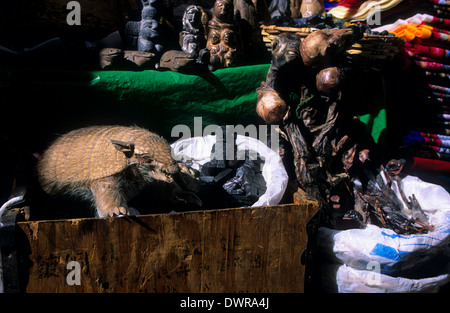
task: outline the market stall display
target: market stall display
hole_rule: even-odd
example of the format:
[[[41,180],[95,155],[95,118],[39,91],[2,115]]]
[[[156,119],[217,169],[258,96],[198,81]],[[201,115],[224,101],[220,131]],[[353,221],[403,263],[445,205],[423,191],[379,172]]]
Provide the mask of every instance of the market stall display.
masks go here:
[[[435,168],[440,171],[448,171],[448,165],[449,157],[445,150],[448,146],[446,139],[449,132],[447,125],[447,88],[450,86],[447,79],[449,54],[446,48],[450,47],[448,26],[450,25],[450,20],[446,18],[441,18],[428,14],[418,14],[405,19],[400,19],[391,24],[383,26],[380,29],[389,31],[399,37],[405,38],[407,42],[405,48],[408,61],[419,68],[423,74],[428,88],[426,102],[430,107],[427,119],[422,121],[404,137],[404,144],[412,148],[417,159],[415,164],[419,167],[423,166],[429,169]],[[433,162],[427,162],[427,159],[436,160],[442,165],[433,165]]]
[[[450,94],[450,2],[438,0],[345,0],[341,1],[301,0],[244,1],[240,0],[97,0],[97,8],[89,1],[81,0],[81,23],[68,23],[68,8],[48,0],[38,0],[27,6],[7,1],[0,3],[0,98],[5,118],[0,127],[0,143],[8,153],[0,154],[0,291],[159,292],[436,292],[449,287],[449,179],[444,177],[450,171],[448,113]],[[68,259],[80,263],[85,284],[73,287],[66,284],[63,267]]]

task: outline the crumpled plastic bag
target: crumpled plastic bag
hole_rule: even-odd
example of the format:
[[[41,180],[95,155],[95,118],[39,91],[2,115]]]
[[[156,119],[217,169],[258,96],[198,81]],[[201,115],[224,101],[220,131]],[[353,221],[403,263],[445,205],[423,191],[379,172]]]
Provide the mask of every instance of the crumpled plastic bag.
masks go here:
[[[444,274],[433,277],[417,279],[412,279],[401,277],[394,277],[369,270],[358,270],[344,264],[339,266],[330,266],[324,271],[328,271],[328,279],[335,279],[333,282],[327,281],[326,284],[333,289],[328,289],[329,292],[350,293],[435,293],[439,291],[440,287],[450,282],[450,274]]]
[[[345,265],[353,270],[366,271],[369,264],[377,264],[379,274],[397,278],[424,270],[440,255],[447,255],[446,265],[450,264],[450,194],[441,186],[425,182],[414,176],[407,176],[402,181],[406,196],[415,195],[424,212],[428,215],[430,224],[435,226],[435,230],[425,234],[405,235],[399,235],[392,230],[378,227],[374,225],[367,225],[365,229],[352,229],[340,231],[322,227],[318,231],[318,250],[328,261]],[[348,290],[352,288],[344,286],[346,281],[339,281],[339,276],[336,283],[341,286],[341,290]],[[398,281],[398,292],[407,292]],[[365,292],[365,288],[358,288],[354,292]],[[450,274],[447,269],[441,269],[446,275]],[[396,192],[396,185],[392,189]],[[360,276],[361,280],[365,276]],[[377,289],[382,290],[382,286]],[[410,291],[419,291],[415,289]]]
[[[18,196],[14,197],[5,202],[0,208],[0,221],[2,216],[7,210],[8,210],[18,203],[20,203],[25,198],[22,196]],[[2,225],[1,220],[0,222],[0,228]]]
[[[288,182],[288,176],[281,159],[281,157],[262,142],[254,138],[240,135],[236,136],[236,144],[238,151],[245,150],[256,151],[264,161],[262,174],[266,182],[267,187],[266,191],[251,207],[262,206],[268,206],[278,204],[282,198],[286,189]],[[201,166],[210,161],[211,161],[211,150],[216,141],[216,136],[210,135],[202,137],[195,137],[178,140],[171,145],[173,157],[178,161],[185,162],[189,160],[193,163],[192,168],[200,170]]]

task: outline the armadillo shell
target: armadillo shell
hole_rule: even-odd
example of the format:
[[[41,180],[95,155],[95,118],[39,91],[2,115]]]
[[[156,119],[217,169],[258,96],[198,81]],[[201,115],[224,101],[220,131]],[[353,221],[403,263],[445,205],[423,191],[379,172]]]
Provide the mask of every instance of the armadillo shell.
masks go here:
[[[157,161],[172,164],[171,149],[167,142],[161,137],[144,129],[134,127],[112,126],[93,126],[72,131],[58,138],[44,153],[37,167],[39,180],[46,193],[56,189],[61,189],[69,185],[83,185],[98,179],[110,176],[120,172],[128,166],[128,160],[124,153],[117,150],[110,140],[114,140],[133,143],[135,154],[147,153]]]

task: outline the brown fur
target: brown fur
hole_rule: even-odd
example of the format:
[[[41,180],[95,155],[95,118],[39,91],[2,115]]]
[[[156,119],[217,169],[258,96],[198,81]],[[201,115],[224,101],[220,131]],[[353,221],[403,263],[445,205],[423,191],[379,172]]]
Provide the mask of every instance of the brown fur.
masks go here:
[[[127,201],[136,196],[150,181],[159,180],[171,183],[173,180],[172,175],[178,172],[178,167],[171,155],[171,149],[168,143],[161,137],[147,130],[136,127],[110,126],[93,126],[72,131],[58,138],[44,153],[37,167],[39,181],[44,191],[50,194],[65,193],[91,200],[97,209],[97,215],[101,217],[134,213],[127,206]]]

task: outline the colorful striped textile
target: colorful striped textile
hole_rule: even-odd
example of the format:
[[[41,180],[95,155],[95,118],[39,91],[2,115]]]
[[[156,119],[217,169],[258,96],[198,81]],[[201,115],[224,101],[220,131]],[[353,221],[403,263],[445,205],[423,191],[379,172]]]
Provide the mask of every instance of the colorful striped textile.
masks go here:
[[[420,45],[418,44],[412,44],[407,42],[406,44],[405,42],[405,49],[417,56],[423,56],[428,57],[439,60],[450,59],[450,50],[445,49],[436,47]]]
[[[409,25],[414,26],[427,25],[432,26],[436,29],[441,27],[448,28],[450,27],[450,19],[436,17],[428,14],[421,14],[419,13],[407,19],[399,19],[394,23],[381,26],[373,29],[373,31],[381,32],[384,31],[389,31],[398,27],[402,25]],[[442,29],[439,31],[443,31]]]
[[[414,157],[413,159],[413,163],[412,167],[417,169],[428,170],[436,171],[441,172],[446,172],[446,173],[450,172],[450,162],[441,160],[429,159],[428,158]]]
[[[359,21],[366,20],[377,10],[382,12],[390,9],[394,7],[404,0],[343,0],[335,7],[328,11],[329,14],[333,15],[334,18],[339,19],[346,21],[354,20]]]
[[[442,86],[440,86],[432,84],[428,84],[428,87],[432,90],[437,91],[441,93],[450,94],[450,88]]]
[[[429,0],[429,2],[440,5],[445,5],[449,6],[450,5],[450,1],[448,0]]]
[[[431,151],[428,149],[419,149],[415,151],[415,155],[422,158],[434,159],[439,160],[450,161],[450,154],[439,153],[437,152]]]
[[[405,136],[403,139],[404,144],[406,145],[423,144],[440,147],[450,148],[450,140],[443,140],[425,137]]]
[[[449,36],[450,32],[431,26],[423,24],[416,26],[409,24],[403,24],[405,25],[400,25],[388,31],[399,37],[405,38],[406,41],[412,41],[418,38],[423,39],[427,39],[439,42],[450,43],[450,38]]]
[[[435,146],[423,146],[423,148],[427,148],[434,152],[442,154],[446,154],[450,155],[450,148],[439,147]]]
[[[436,139],[446,140],[450,140],[450,136],[449,136],[438,134],[427,133],[418,131],[411,131],[410,134],[410,136],[420,137],[424,137]]]
[[[403,144],[407,146],[424,148],[425,147],[429,148],[431,151],[441,153],[446,153],[450,152],[446,149],[450,149],[450,136],[439,134],[434,134],[417,131],[411,131],[409,135],[403,138]]]
[[[436,97],[444,98],[445,99],[450,98],[450,94],[444,93],[432,92],[432,94]]]
[[[427,71],[436,72],[449,72],[450,74],[450,65],[440,63],[436,62],[416,61],[414,62],[421,68]]]

